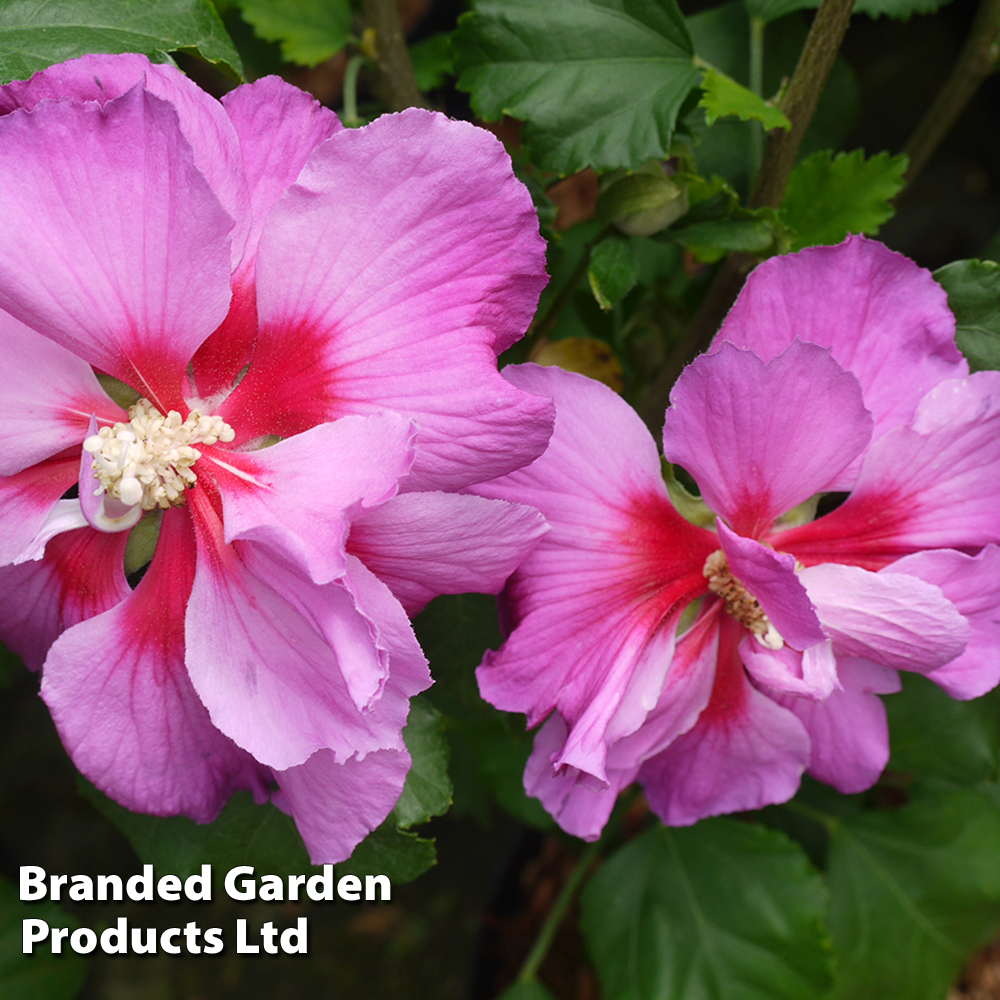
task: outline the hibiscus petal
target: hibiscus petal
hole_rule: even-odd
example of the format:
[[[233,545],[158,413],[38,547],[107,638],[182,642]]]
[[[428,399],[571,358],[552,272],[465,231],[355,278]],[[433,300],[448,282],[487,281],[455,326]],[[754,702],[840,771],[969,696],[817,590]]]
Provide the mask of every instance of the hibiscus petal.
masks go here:
[[[983,371],[964,379],[944,382],[922,400],[912,428],[899,426],[869,448],[854,493],[839,507],[818,520],[773,536],[769,541],[806,562],[852,562],[875,570],[902,556],[924,548],[977,548],[1000,539],[1000,508],[995,491],[1000,478],[1000,372]]]
[[[515,389],[496,374],[496,356],[526,330],[544,283],[544,248],[529,194],[513,175],[504,148],[486,131],[417,108],[386,116],[363,129],[342,131],[316,148],[297,182],[272,209],[262,233],[257,262],[257,291],[261,330],[253,365],[226,404],[249,428],[247,434],[275,433],[285,436],[341,414],[390,408],[414,419],[421,427],[420,450],[408,489],[457,488],[501,475],[536,458],[548,439],[551,404]]]
[[[952,660],[964,650],[972,633],[969,624],[938,587],[906,574],[876,574],[854,566],[826,564],[802,570],[800,577],[817,609],[824,627],[833,640],[834,651],[839,656],[861,657],[890,668],[926,673]]]
[[[843,658],[838,663],[843,690],[834,691],[825,701],[791,697],[778,697],[778,701],[798,717],[808,732],[812,748],[808,769],[810,775],[846,794],[854,794],[870,788],[878,779],[888,762],[890,753],[888,722],[883,702],[872,691],[891,693],[900,689],[897,674],[894,684],[887,684],[883,668],[862,660]]]
[[[745,538],[733,532],[720,520],[718,524],[719,539],[731,571],[757,600],[771,622],[786,642],[796,649],[803,650],[827,638],[813,604],[795,570],[796,563],[793,556],[775,551],[750,538]]]
[[[207,467],[218,484],[222,498],[227,543],[239,539],[266,543],[281,550],[317,583],[326,583],[344,573],[344,546],[352,518],[362,510],[385,502],[397,492],[399,480],[407,474],[413,461],[415,429],[409,421],[391,412],[362,417],[352,416],[322,425],[258,451],[239,453],[217,448],[203,448],[199,469]]]
[[[189,519],[181,512],[167,511],[163,519],[156,555],[135,591],[109,610],[78,623],[55,641],[45,662],[41,693],[51,711],[61,737],[75,764],[97,787],[128,808],[160,815],[184,814],[202,823],[214,820],[233,791],[251,788],[260,800],[266,797],[268,774],[212,725],[208,713],[193,690],[184,666],[184,609],[194,571]]]
[[[32,466],[16,474],[0,478],[0,515],[2,522],[0,533],[0,566],[9,564],[20,558],[36,538],[62,495],[79,479],[80,452],[78,447]]]
[[[608,771],[608,786],[597,788],[579,781],[579,772],[570,766],[558,770],[553,764],[565,742],[568,732],[565,721],[555,712],[536,734],[532,751],[525,768],[524,787],[527,794],[539,799],[563,830],[572,835],[590,841],[596,840],[606,824],[620,791],[633,781],[638,770],[637,765],[626,771]]]
[[[0,401],[0,424],[4,429],[4,447],[0,457],[0,476],[8,476],[80,443],[87,434],[91,414],[97,413],[103,422],[110,423],[122,419],[121,411],[102,390],[90,367],[70,352],[35,332],[5,313],[0,312],[0,338],[4,346],[4,383]]]
[[[951,695],[962,700],[978,697],[995,687],[1000,681],[1000,547],[990,544],[974,557],[952,550],[927,551],[905,557],[882,570],[880,574],[906,574],[914,576],[940,587],[945,596],[968,621],[972,631],[968,646],[958,657],[926,675]]]
[[[271,797],[274,803],[292,816],[314,864],[338,863],[349,858],[357,845],[389,815],[400,795],[412,760],[405,750],[393,751],[383,750],[370,753],[362,759],[353,758],[338,764],[330,751],[317,751],[305,763],[275,774],[281,788]]]
[[[746,636],[740,644],[740,654],[745,667],[756,682],[768,688],[771,692],[804,696],[817,700],[826,699],[839,685],[836,659],[831,639],[818,643],[801,652],[785,645],[780,651],[764,647],[754,637]]]
[[[713,354],[726,342],[752,350],[766,362],[779,355],[796,339],[832,349],[833,358],[860,380],[865,405],[875,418],[873,441],[893,427],[908,423],[923,395],[941,380],[967,374],[967,365],[954,343],[955,323],[944,292],[928,271],[877,242],[853,235],[839,246],[810,248],[796,254],[771,258],[754,269],[710,349]],[[855,464],[824,488],[847,489],[852,485],[859,467]]]
[[[66,629],[113,608],[130,594],[123,568],[126,535],[103,535],[87,527],[59,534],[49,539],[42,558],[0,569],[0,639],[33,670],[40,670],[52,643]]]
[[[709,507],[724,517],[740,535],[759,537],[781,515],[823,488],[870,443],[873,419],[863,405],[861,388],[855,376],[843,370],[826,349],[796,341],[767,363],[750,351],[723,343],[715,354],[698,357],[683,373],[671,393],[663,434],[665,458],[682,466],[695,478]]]
[[[253,552],[252,543],[224,544],[222,529],[206,499],[196,491],[190,491],[198,538],[198,563],[186,617],[187,667],[195,688],[211,715],[214,724],[254,757],[277,771],[301,764],[319,749],[330,749],[339,761],[380,749],[403,749],[401,734],[409,703],[388,685],[374,712],[359,712],[350,693],[338,655],[323,634],[281,593],[245,566],[240,553],[249,548],[248,559],[262,554]],[[297,582],[300,590],[318,586],[302,575]]]
[[[71,501],[87,523],[96,530],[113,533],[129,530],[137,524],[142,517],[144,512],[140,504],[129,506],[105,492],[98,493],[100,482],[94,471],[94,456],[85,449],[81,449],[81,455],[78,487],[79,501]],[[88,437],[96,435],[98,431],[96,417],[92,416],[87,432]]]
[[[712,699],[694,727],[644,764],[638,776],[652,810],[668,825],[690,825],[703,818],[787,801],[795,794],[810,757],[810,743],[805,729],[796,716],[757,690],[748,682],[736,652],[741,630],[736,622],[724,616],[720,624],[719,667]]]
[[[181,408],[180,379],[195,349],[225,316],[229,301],[229,233],[232,221],[195,165],[191,148],[179,130],[177,112],[168,104],[137,87],[103,106],[44,100],[29,113],[18,109],[0,119],[0,220],[5,236],[0,248],[0,307],[98,368],[139,389],[162,409]]]
[[[498,593],[513,572],[548,529],[541,514],[530,507],[477,497],[436,492],[403,494],[374,509],[364,512],[352,523],[348,549],[387,584],[409,614],[415,614],[439,594]]]
[[[249,200],[239,139],[221,104],[173,65],[152,63],[143,55],[128,53],[114,55],[90,54],[49,67],[36,73],[27,81],[15,81],[0,88],[0,115],[20,108],[31,111],[41,100],[71,99],[77,102],[97,102],[102,106],[139,85],[148,92],[172,105],[177,114],[180,130],[191,147],[196,167],[207,179],[225,211],[238,224],[233,236],[233,267],[239,261],[249,224]]]

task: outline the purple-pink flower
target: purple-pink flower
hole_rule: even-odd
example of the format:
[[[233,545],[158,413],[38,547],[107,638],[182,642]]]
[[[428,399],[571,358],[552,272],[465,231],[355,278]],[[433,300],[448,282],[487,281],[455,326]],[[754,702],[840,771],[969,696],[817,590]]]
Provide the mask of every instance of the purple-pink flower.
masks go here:
[[[544,249],[531,202],[498,141],[482,130],[416,109],[350,132],[309,96],[273,77],[236,89],[219,104],[177,71],[136,56],[87,56],[0,89],[0,332],[5,354],[0,406],[8,431],[0,466],[0,637],[42,675],[42,693],[75,764],[101,789],[131,809],[211,820],[234,790],[247,789],[292,813],[315,861],[339,861],[390,812],[411,763],[401,736],[411,696],[430,685],[429,671],[406,616],[438,593],[497,589],[546,528],[536,511],[456,492],[521,467],[542,453],[552,428],[552,403],[507,383],[497,373],[496,356],[525,331],[544,283]]]
[[[680,517],[663,482],[656,446],[634,411],[605,387],[570,373],[528,366],[504,372],[513,385],[553,397],[558,415],[551,446],[534,464],[474,489],[482,495],[530,504],[543,511],[552,529],[512,577],[502,600],[511,632],[499,652],[488,654],[478,674],[483,697],[540,725],[524,782],[569,832],[596,838],[621,788],[638,779],[654,811],[669,825],[784,801],[795,794],[803,771],[848,793],[874,784],[889,758],[888,729],[880,695],[899,690],[898,670],[923,672],[956,698],[976,697],[997,684],[1000,672],[1000,373],[969,373],[954,343],[954,322],[943,291],[924,270],[875,242],[853,237],[841,245],[772,259],[755,270],[707,355],[687,367],[674,389],[663,429],[664,456],[694,477],[702,499],[685,502],[698,526]],[[816,502],[821,495],[843,502],[816,518]]]

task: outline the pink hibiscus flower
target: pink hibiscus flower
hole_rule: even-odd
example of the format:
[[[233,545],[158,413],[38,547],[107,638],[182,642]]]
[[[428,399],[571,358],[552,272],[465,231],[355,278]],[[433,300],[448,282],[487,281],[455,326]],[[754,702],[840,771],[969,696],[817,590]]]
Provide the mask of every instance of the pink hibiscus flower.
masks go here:
[[[515,386],[553,396],[558,414],[551,446],[535,464],[475,489],[482,495],[528,503],[542,510],[553,528],[512,577],[502,602],[512,630],[502,649],[487,656],[478,674],[482,695],[500,708],[526,713],[529,726],[544,722],[526,771],[526,786],[571,833],[597,837],[621,788],[638,778],[654,811],[670,825],[784,801],[794,794],[804,771],[849,793],[872,785],[889,759],[888,730],[880,694],[899,690],[898,670],[923,672],[955,697],[974,698],[1000,681],[1000,420],[1000,373],[969,374],[954,344],[954,324],[944,293],[927,272],[876,243],[855,237],[844,244],[772,259],[755,270],[708,354],[689,365],[674,388],[664,428],[664,456],[689,472],[701,490],[701,527],[682,519],[670,501],[654,442],[631,408],[603,386],[569,373],[527,366],[504,374]],[[816,497],[850,493],[836,508],[814,520]]]
[[[98,787],[131,809],[211,821],[234,790],[247,789],[292,813],[315,862],[339,861],[392,810],[411,762],[401,737],[411,697],[431,679],[406,615],[437,593],[496,590],[545,529],[537,512],[453,492],[534,460],[551,433],[552,404],[501,379],[495,357],[525,330],[544,282],[544,249],[531,202],[498,141],[482,130],[416,109],[350,132],[309,96],[273,77],[236,89],[219,104],[174,69],[136,56],[87,56],[0,89],[0,322],[5,374],[0,406],[9,431],[0,464],[0,637],[42,675],[42,694],[76,766]]]

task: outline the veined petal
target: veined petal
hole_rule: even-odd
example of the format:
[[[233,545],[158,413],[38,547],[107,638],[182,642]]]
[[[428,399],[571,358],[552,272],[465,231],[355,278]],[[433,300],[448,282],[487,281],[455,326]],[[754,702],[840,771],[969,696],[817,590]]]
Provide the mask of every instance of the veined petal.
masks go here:
[[[181,511],[165,512],[156,554],[137,588],[115,606],[70,628],[55,641],[45,662],[41,692],[75,765],[100,789],[130,809],[162,815],[185,814],[200,822],[212,821],[235,789],[252,789],[260,801],[267,795],[268,773],[214,727],[190,683],[184,665],[184,610],[194,573],[190,519]]]
[[[78,479],[80,462],[80,450],[77,446],[7,477],[0,478],[0,566],[10,564],[20,557],[37,536],[59,499]]]
[[[224,318],[229,304],[229,234],[233,223],[197,166],[172,106],[138,87],[103,105],[43,100],[30,113],[19,109],[0,119],[0,222],[5,236],[0,247],[0,307],[101,370],[137,388],[161,409],[182,408],[181,377],[195,349]]]
[[[890,753],[888,724],[884,705],[876,693],[891,693],[900,690],[898,674],[866,661],[844,657],[838,662],[842,689],[835,691],[824,701],[792,697],[775,697],[779,703],[795,713],[808,732],[811,746],[808,774],[846,794],[854,794],[870,788],[878,779],[888,762]]]
[[[432,598],[444,593],[499,593],[507,579],[548,529],[540,512],[526,506],[472,496],[438,493],[403,493],[380,506],[363,512],[353,521],[347,549],[387,584],[411,616],[421,610]]]
[[[755,681],[775,693],[803,696],[822,701],[829,697],[839,686],[837,660],[833,652],[833,642],[829,639],[808,647],[803,653],[788,646],[776,650],[765,647],[755,637],[747,635],[740,644],[740,656],[746,668]]]
[[[902,574],[914,576],[940,587],[945,596],[968,621],[972,631],[968,645],[959,656],[926,675],[954,698],[967,699],[978,697],[995,687],[1000,680],[1000,546],[990,545],[973,557],[953,550],[926,551],[905,557],[881,570],[879,575]]]
[[[505,372],[506,377],[532,391],[545,391],[554,398],[558,413],[550,449],[532,465],[500,479],[474,487],[475,493],[528,504],[542,511],[552,527],[512,577],[503,598],[509,618],[517,625],[498,654],[488,654],[477,674],[483,696],[497,707],[528,714],[529,725],[537,725],[557,709],[571,732],[561,761],[604,779],[603,756],[607,745],[636,730],[659,699],[669,662],[677,620],[688,602],[706,592],[704,561],[718,546],[716,536],[685,521],[668,502],[654,442],[634,411],[604,385],[566,371],[527,366]]]
[[[40,559],[0,568],[0,639],[33,670],[40,670],[53,641],[66,630],[113,608],[131,594],[125,578],[123,566],[126,535],[103,535],[86,527],[59,534],[49,540]]]
[[[779,355],[796,339],[831,348],[833,358],[860,380],[865,406],[874,416],[874,441],[893,427],[908,424],[922,396],[940,381],[968,374],[967,364],[954,344],[955,323],[943,290],[927,271],[879,243],[852,235],[840,246],[808,248],[799,253],[772,258],[754,269],[708,353],[716,353],[725,342],[751,349],[766,362]],[[857,462],[823,488],[849,490],[858,472]]]
[[[138,86],[171,105],[177,113],[180,130],[191,147],[198,170],[204,175],[225,211],[236,223],[232,241],[232,266],[236,266],[241,257],[249,226],[249,200],[240,143],[234,129],[221,104],[213,98],[173,65],[151,63],[146,56],[132,53],[114,55],[90,54],[49,67],[36,73],[27,81],[15,81],[0,88],[0,115],[20,108],[31,111],[41,100],[70,99],[78,103],[95,102],[102,106]]]
[[[898,558],[925,548],[977,548],[1000,540],[1000,507],[996,495],[1000,474],[1000,372],[986,371],[939,384],[921,403],[912,427],[895,428],[873,445],[866,454],[856,488],[842,505],[818,520],[773,536],[770,541],[781,549],[790,551],[807,565],[819,562],[849,562],[877,570]]]
[[[733,532],[720,520],[718,524],[719,539],[731,571],[754,596],[771,622],[787,643],[799,650],[804,650],[815,644],[824,642],[827,638],[815,608],[802,582],[796,574],[794,557],[786,553],[779,553],[750,538],[745,538]]]
[[[337,652],[311,622],[277,590],[251,572],[240,555],[248,545],[253,557],[252,543],[224,544],[222,529],[206,499],[197,491],[189,491],[197,529],[198,563],[186,616],[187,662],[189,675],[214,724],[254,757],[274,770],[286,770],[304,762],[319,749],[330,749],[339,762],[380,749],[403,750],[401,734],[409,704],[388,687],[374,712],[359,712],[350,693]],[[302,575],[300,587],[317,586]]]
[[[344,546],[352,519],[365,508],[382,504],[397,492],[399,480],[407,474],[413,461],[415,428],[406,418],[387,412],[363,417],[351,416],[316,427],[267,448],[251,452],[234,452],[218,448],[203,448],[200,468],[207,468],[219,486],[223,504],[226,541],[243,540],[265,543],[281,550],[317,583],[326,583],[344,573]]]
[[[906,573],[877,574],[849,565],[825,564],[804,569],[800,576],[833,643],[834,652],[839,656],[860,657],[888,667],[926,673],[952,660],[965,649],[971,634],[969,623],[943,594],[940,588]]]
[[[672,392],[663,432],[665,458],[682,466],[696,479],[706,503],[742,536],[760,537],[775,519],[822,489],[870,443],[873,421],[863,403],[860,383],[831,357],[828,349],[794,340],[784,351],[766,363],[754,353],[723,343],[715,354],[700,356],[683,372]]]
[[[559,755],[568,734],[565,722],[558,713],[554,713],[536,734],[532,752],[525,768],[524,787],[527,794],[539,799],[563,830],[584,840],[593,841],[599,837],[608,819],[621,790],[633,781],[638,770],[637,764],[627,771],[608,771],[608,783],[606,787],[594,787],[592,782],[580,782],[580,772],[571,767],[557,768],[553,762]]]
[[[277,806],[293,816],[313,864],[337,863],[350,857],[357,845],[388,816],[398,800],[411,764],[411,758],[405,750],[383,750],[370,753],[362,759],[354,758],[338,764],[330,751],[321,750],[311,756],[305,763],[275,774],[281,788],[271,798]]]
[[[295,185],[275,204],[263,228],[257,260],[257,296],[261,332],[250,371],[226,402],[251,436],[268,432],[286,436],[339,415],[390,408],[415,420],[421,428],[420,449],[408,489],[455,489],[505,473],[534,459],[543,449],[549,433],[550,404],[515,389],[496,374],[496,356],[526,330],[544,283],[544,248],[528,191],[515,179],[502,146],[484,130],[418,109],[384,117],[363,129],[341,131],[315,149]]]
[[[103,422],[112,423],[122,418],[121,411],[102,390],[90,366],[64,348],[35,332],[7,314],[0,312],[0,337],[4,346],[4,383],[0,401],[0,424],[4,429],[4,446],[0,455],[0,476],[9,476],[82,442],[87,433],[91,414],[97,414]]]
[[[644,764],[638,776],[652,810],[668,825],[690,825],[706,817],[783,802],[794,796],[811,755],[808,734],[795,715],[755,689],[747,679],[737,653],[741,629],[737,622],[723,615],[720,625],[719,667],[711,700],[694,727]]]

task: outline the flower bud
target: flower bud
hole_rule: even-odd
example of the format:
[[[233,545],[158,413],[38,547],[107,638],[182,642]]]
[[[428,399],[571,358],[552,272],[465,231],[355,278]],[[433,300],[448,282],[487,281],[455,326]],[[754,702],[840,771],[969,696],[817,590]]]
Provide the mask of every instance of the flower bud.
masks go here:
[[[686,184],[675,176],[668,176],[667,169],[659,161],[650,161],[634,172],[614,171],[603,178],[599,206],[600,215],[628,236],[650,236],[669,226],[688,211],[689,205]]]

